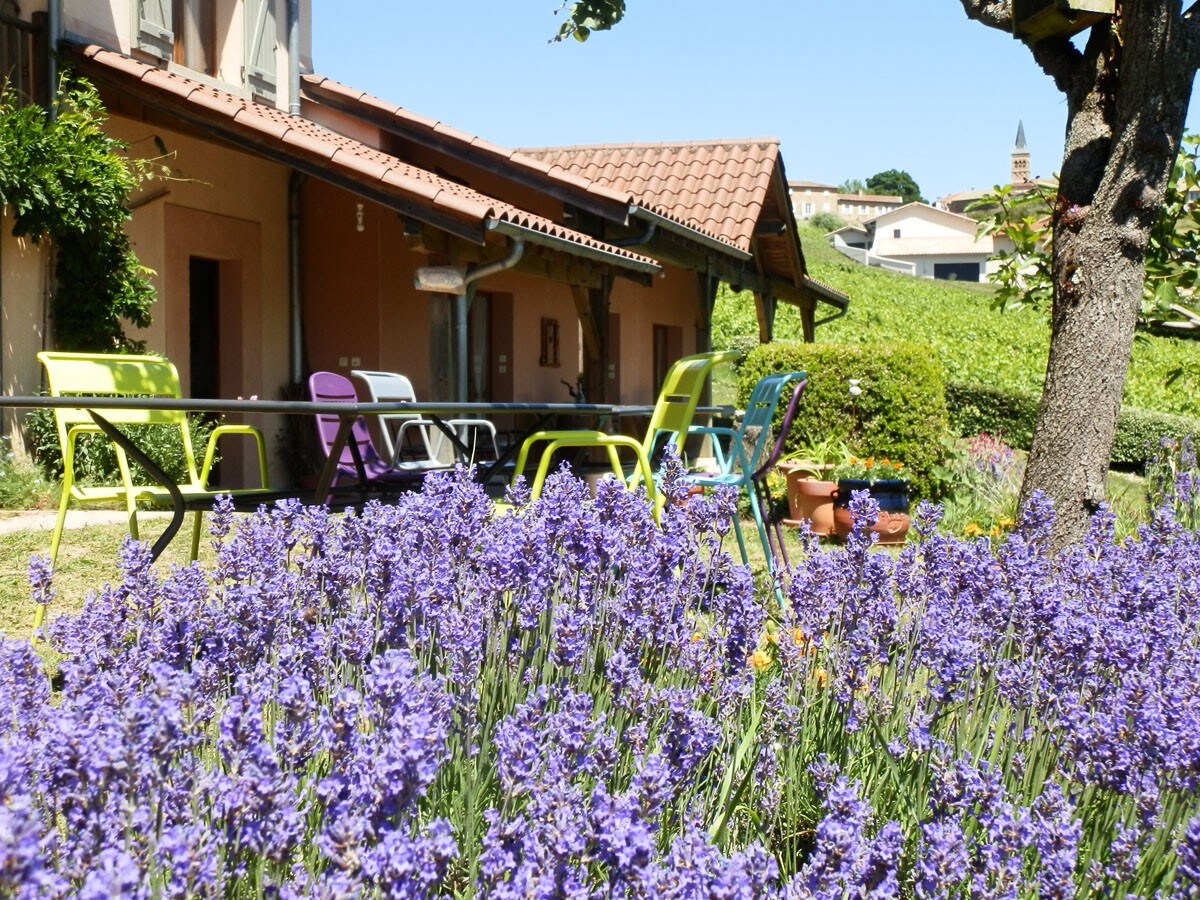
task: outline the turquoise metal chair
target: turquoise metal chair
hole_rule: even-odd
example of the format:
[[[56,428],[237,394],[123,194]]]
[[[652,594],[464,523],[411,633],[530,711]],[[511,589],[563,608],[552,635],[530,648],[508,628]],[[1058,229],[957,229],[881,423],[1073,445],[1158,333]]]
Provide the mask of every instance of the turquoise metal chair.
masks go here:
[[[613,473],[632,490],[645,482],[647,493],[653,501],[656,517],[664,501],[654,482],[650,459],[660,446],[677,447],[688,435],[705,382],[714,367],[722,362],[733,362],[740,357],[739,351],[729,350],[693,355],[678,360],[667,373],[644,438],[640,441],[632,437],[587,430],[542,431],[531,435],[522,445],[515,464],[515,475],[523,474],[530,451],[540,443],[546,443],[531,488],[533,499],[539,496],[556,452],[565,448],[604,447]],[[627,478],[618,454],[623,448],[635,456],[635,468]]]
[[[777,461],[802,392],[807,385],[807,375],[803,371],[769,375],[761,379],[752,390],[743,419],[737,429],[714,427],[692,427],[690,434],[711,436],[718,469],[714,472],[688,475],[689,483],[704,487],[730,486],[746,492],[766,558],[768,570],[774,577],[778,566],[768,532],[770,496],[765,489],[765,476]],[[772,438],[772,426],[781,397],[790,383],[795,385],[780,433],[776,439]],[[739,517],[732,520],[743,562],[748,563],[748,556]],[[780,550],[786,565],[786,556],[780,540]]]

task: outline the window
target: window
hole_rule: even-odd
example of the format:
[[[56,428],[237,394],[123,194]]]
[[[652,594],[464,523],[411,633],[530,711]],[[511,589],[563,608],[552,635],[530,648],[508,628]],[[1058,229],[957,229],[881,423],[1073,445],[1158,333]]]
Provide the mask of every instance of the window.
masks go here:
[[[901,236],[901,229],[897,228],[893,230],[893,238],[899,239]]]
[[[804,215],[807,217],[813,214],[813,203],[804,203]]]
[[[543,367],[557,367],[561,365],[559,355],[559,324],[556,318],[541,318],[541,351],[539,361],[539,365]]]
[[[866,204],[859,204],[859,210],[860,214],[865,214],[868,212],[868,208]]]
[[[216,33],[215,0],[172,0],[173,7],[174,35],[173,61],[193,70],[209,75],[216,75]]]

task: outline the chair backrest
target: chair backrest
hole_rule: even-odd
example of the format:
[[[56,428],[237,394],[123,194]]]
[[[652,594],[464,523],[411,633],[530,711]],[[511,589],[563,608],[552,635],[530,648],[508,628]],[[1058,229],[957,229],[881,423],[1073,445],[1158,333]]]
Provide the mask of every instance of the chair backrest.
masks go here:
[[[36,356],[45,369],[50,396],[130,396],[182,398],[182,390],[178,372],[173,363],[163,357],[148,355],[101,354],[43,351]],[[178,410],[105,409],[94,410],[113,425],[155,425],[178,429],[190,480],[197,483],[198,475],[186,414]],[[94,425],[88,410],[76,408],[57,408],[54,412],[60,447],[67,448],[67,432],[75,425]]]
[[[313,373],[308,380],[309,395],[314,402],[356,403],[358,399],[353,383],[346,377],[338,373],[319,371]],[[351,436],[358,448],[362,461],[367,463],[380,459],[363,419],[360,415],[352,426]],[[318,413],[315,417],[318,436],[323,452],[327,457],[336,438],[340,423],[339,416]],[[338,460],[341,465],[354,466],[353,453],[348,441]]]
[[[416,397],[411,381],[405,376],[399,373],[355,369],[351,371],[351,376],[361,380],[367,389],[370,402],[416,402]]]
[[[737,434],[746,454],[746,474],[751,475],[761,468],[763,455],[771,444],[773,422],[779,402],[786,386],[793,381],[806,381],[807,376],[804,372],[775,373],[764,377],[753,387]],[[789,419],[784,427],[784,435],[791,424]],[[794,417],[795,411],[792,407],[790,416]],[[798,394],[794,394],[793,400],[798,400]]]
[[[672,365],[665,378],[643,442],[643,448],[648,456],[653,453],[663,434],[668,435],[667,446],[677,446],[690,429],[707,378],[716,364],[735,361],[741,355],[736,349],[692,355],[681,359]]]
[[[415,391],[409,378],[399,373],[357,369],[351,371],[351,376],[362,382],[367,388],[369,402],[416,402]],[[420,418],[416,413],[394,413],[378,416],[379,434],[388,458],[394,457],[396,451],[395,442],[404,438],[403,422]],[[433,459],[435,455],[428,432],[424,426],[419,425],[416,429],[425,458]],[[400,434],[394,438],[392,431],[392,423],[401,423]]]

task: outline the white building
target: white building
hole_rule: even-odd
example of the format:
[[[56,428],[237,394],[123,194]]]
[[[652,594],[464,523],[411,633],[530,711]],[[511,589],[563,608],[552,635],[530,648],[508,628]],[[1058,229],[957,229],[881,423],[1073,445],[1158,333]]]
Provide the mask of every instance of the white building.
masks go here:
[[[997,267],[988,261],[997,251],[1013,249],[1011,242],[1003,236],[977,236],[978,223],[969,217],[937,208],[923,203],[915,202],[831,233],[830,238],[835,248],[861,263],[890,269],[919,277],[978,282],[986,280],[986,275]]]

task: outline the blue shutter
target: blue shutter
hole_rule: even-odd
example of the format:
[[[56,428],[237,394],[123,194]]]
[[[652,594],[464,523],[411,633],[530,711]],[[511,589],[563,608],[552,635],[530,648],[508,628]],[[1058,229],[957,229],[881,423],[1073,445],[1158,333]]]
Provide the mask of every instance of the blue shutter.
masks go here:
[[[174,50],[174,37],[172,0],[137,0],[136,9],[138,18],[137,41],[138,48],[160,59],[167,60],[172,58]]]
[[[276,20],[273,0],[245,0],[246,24],[246,74],[247,88],[256,96],[272,101],[276,100]]]

